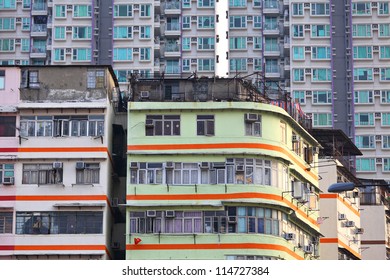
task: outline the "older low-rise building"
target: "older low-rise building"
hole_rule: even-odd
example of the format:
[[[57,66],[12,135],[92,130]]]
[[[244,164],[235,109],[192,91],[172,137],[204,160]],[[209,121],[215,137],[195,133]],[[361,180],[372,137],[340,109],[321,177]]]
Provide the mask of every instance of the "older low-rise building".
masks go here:
[[[113,145],[113,127],[118,95],[116,91],[118,85],[110,66],[71,66],[67,67],[49,66],[23,66],[19,68],[6,68],[7,74],[12,72],[16,77],[20,77],[19,84],[14,84],[14,90],[20,94],[20,100],[15,104],[18,111],[14,134],[16,140],[12,144],[14,171],[12,180],[9,184],[2,180],[0,202],[1,214],[7,225],[1,233],[0,259],[38,259],[42,258],[77,259],[105,259],[116,258],[110,245],[119,243],[113,235],[116,213],[112,198],[118,197],[119,185],[116,180],[115,149]],[[6,169],[8,165],[4,162],[1,166]]]
[[[126,250],[126,259],[309,259],[318,257],[319,227],[317,223],[318,177],[316,170],[307,168],[316,161],[319,143],[306,131],[304,114],[293,114],[293,103],[270,100],[240,80],[216,79],[194,79],[172,80],[167,79],[156,81],[139,81],[131,86],[132,101],[128,106],[128,164]],[[273,104],[283,105],[285,110]]]

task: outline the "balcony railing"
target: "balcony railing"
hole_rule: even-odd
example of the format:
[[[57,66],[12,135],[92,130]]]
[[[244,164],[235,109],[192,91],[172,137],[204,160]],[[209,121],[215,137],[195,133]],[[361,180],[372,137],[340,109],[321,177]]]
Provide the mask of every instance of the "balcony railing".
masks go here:
[[[46,32],[47,30],[47,25],[45,24],[34,24],[32,27],[32,32]]]
[[[180,9],[180,1],[176,1],[172,2],[166,2],[165,7],[167,9]]]
[[[179,31],[180,29],[180,24],[178,23],[167,23],[166,28],[167,31]]]
[[[32,8],[33,11],[46,11],[47,9],[47,4],[45,3],[33,3]]]
[[[165,51],[168,52],[179,52],[180,50],[179,45],[177,44],[166,44],[165,47]]]

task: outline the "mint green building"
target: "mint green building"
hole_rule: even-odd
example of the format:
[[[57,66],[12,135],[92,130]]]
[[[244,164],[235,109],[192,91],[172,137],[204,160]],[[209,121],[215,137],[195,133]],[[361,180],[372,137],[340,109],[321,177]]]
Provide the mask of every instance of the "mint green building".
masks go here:
[[[204,80],[200,98],[198,81],[179,80],[156,83],[149,81],[139,82],[133,88],[133,99],[128,105],[128,163],[126,235],[126,259],[274,259],[297,260],[317,258],[319,253],[318,198],[318,175],[315,167],[319,144],[307,131],[304,115],[289,102],[283,104],[277,100],[268,100],[237,81],[233,91],[224,79]],[[173,82],[182,102],[174,102],[170,90]],[[271,103],[286,107],[290,114],[280,107]]]

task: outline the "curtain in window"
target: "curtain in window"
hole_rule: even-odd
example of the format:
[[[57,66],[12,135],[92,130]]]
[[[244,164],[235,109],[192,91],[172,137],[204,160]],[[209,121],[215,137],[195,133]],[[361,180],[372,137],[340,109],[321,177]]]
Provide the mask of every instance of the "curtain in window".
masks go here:
[[[76,5],[77,15],[79,17],[84,17],[88,16],[88,6],[84,5],[78,5],[77,7]]]

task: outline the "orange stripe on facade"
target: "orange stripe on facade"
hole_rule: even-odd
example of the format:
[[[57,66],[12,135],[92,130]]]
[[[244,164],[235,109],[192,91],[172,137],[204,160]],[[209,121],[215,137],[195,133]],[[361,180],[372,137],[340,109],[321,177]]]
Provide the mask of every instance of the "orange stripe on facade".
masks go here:
[[[287,151],[281,147],[268,144],[258,143],[213,143],[209,144],[159,144],[137,145],[127,145],[128,151],[139,151],[144,150],[148,151],[171,150],[190,150],[213,149],[237,149],[241,148],[256,149],[260,149],[276,151],[282,153],[288,157],[297,165],[307,172],[310,176],[316,180],[318,180],[318,176],[311,172],[306,170],[307,167],[296,159]]]
[[[147,244],[129,245],[131,244],[126,245],[126,250],[220,250],[233,249],[237,250],[248,249],[254,249],[271,250],[282,251],[287,253],[296,259],[303,260],[303,258],[299,255],[287,248],[281,245],[271,244],[244,243],[233,243],[229,244]]]
[[[240,193],[218,194],[188,194],[166,195],[127,195],[126,198],[128,200],[155,200],[159,201],[164,200],[164,201],[171,200],[213,200],[236,199],[251,199],[255,198],[266,199],[285,203],[288,207],[294,210],[306,218],[309,222],[318,227],[317,220],[314,219],[308,216],[306,213],[289,201],[284,199],[279,195],[260,193],[247,192],[245,193]]]
[[[320,194],[320,198],[326,198],[324,199],[331,198],[337,198],[338,196],[338,194]]]
[[[335,243],[339,245],[347,250],[355,256],[360,259],[361,259],[361,254],[360,254],[354,250],[349,246],[337,238],[320,238],[320,243],[326,244],[325,243],[329,244],[331,243]]]

